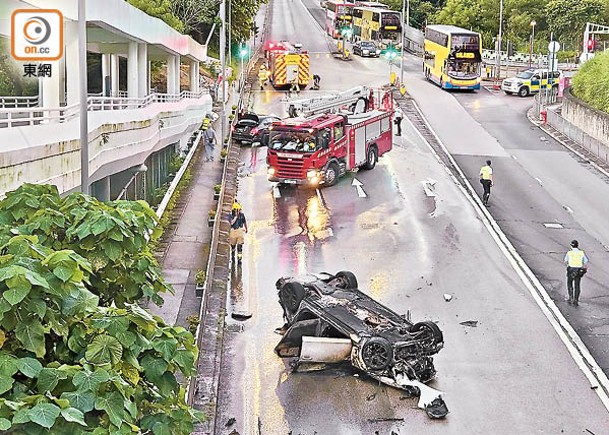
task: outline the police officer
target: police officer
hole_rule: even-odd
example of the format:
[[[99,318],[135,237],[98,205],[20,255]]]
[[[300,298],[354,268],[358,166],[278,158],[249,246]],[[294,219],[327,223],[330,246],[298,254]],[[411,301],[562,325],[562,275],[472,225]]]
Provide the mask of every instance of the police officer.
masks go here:
[[[565,254],[564,261],[567,266],[567,279],[568,303],[571,303],[577,307],[580,294],[580,283],[582,276],[586,273],[589,260],[584,251],[579,249],[579,244],[577,240],[574,240],[570,242],[571,249]]]
[[[482,185],[484,191],[482,201],[485,206],[487,206],[490,195],[491,188],[493,185],[493,171],[491,165],[491,160],[487,160],[486,165],[481,167],[480,172],[480,182]]]
[[[395,110],[394,111],[394,122],[397,128],[397,131],[396,136],[401,136],[401,124],[404,116],[403,112],[399,106],[396,106]]]
[[[231,252],[234,257],[236,251],[238,261],[240,262],[242,258],[242,248],[244,241],[245,234],[248,231],[246,217],[242,211],[242,207],[236,200],[232,207],[230,218],[229,218],[231,227],[229,234],[229,240],[231,247]]]

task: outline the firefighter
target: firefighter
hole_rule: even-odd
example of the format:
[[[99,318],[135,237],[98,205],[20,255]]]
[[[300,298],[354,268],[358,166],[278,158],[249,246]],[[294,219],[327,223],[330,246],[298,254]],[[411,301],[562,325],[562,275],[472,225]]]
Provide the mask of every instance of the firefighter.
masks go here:
[[[259,82],[260,90],[263,90],[266,83],[267,77],[267,71],[265,65],[263,64],[260,68],[259,70],[258,77]]]
[[[311,87],[315,90],[319,90],[320,88],[320,76],[316,74],[315,74],[311,77],[313,80],[313,87]]]
[[[231,252],[234,259],[235,254],[236,254],[238,262],[241,262],[242,256],[242,248],[244,241],[245,234],[248,230],[246,218],[242,211],[242,207],[236,200],[232,207],[231,214],[229,218],[230,224],[229,240],[231,247]]]
[[[290,96],[294,90],[298,95],[300,91],[300,90],[297,77],[295,77],[290,81],[291,85],[289,92]]]

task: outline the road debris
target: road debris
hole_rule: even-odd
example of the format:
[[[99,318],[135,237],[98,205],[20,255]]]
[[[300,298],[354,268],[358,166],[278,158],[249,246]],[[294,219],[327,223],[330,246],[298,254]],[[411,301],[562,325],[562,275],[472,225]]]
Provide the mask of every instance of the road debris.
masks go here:
[[[375,399],[376,395],[376,393],[374,393],[367,396],[367,401],[370,401]]]
[[[242,321],[250,319],[253,315],[251,312],[237,311],[231,313],[231,317],[236,320]]]
[[[226,422],[225,427],[230,427],[236,423],[236,418],[232,417]]]
[[[460,322],[461,325],[471,327],[477,327],[478,323],[478,321],[476,320],[470,320],[466,321]]]
[[[404,418],[397,418],[391,417],[387,417],[385,418],[376,418],[368,419],[368,422],[373,423],[381,422],[396,421],[404,421]]]
[[[443,296],[446,302],[450,302],[452,300],[453,296],[449,294],[444,294]]]

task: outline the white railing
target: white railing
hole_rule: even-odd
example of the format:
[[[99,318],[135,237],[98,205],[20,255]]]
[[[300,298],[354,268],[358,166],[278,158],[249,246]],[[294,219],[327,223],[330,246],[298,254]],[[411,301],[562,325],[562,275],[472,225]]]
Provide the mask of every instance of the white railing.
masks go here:
[[[38,96],[0,96],[0,108],[19,108],[23,107],[25,108],[38,107]]]
[[[78,117],[78,103],[73,105],[56,108],[30,107],[16,108],[0,108],[0,128],[7,128],[32,125],[67,122]],[[183,91],[179,94],[174,94],[154,93],[142,98],[132,98],[88,96],[88,111],[113,110],[129,110],[140,109],[156,103],[171,103],[178,102],[184,99],[197,99],[208,93],[208,89],[203,89],[197,93],[189,91]]]

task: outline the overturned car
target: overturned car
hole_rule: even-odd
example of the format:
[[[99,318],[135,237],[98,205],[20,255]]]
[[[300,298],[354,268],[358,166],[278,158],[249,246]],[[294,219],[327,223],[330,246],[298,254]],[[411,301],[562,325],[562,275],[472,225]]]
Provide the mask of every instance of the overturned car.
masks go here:
[[[286,324],[279,331],[284,336],[275,348],[275,352],[282,358],[298,358],[297,364],[322,363],[336,363],[349,360],[354,367],[364,371],[371,377],[389,385],[420,395],[419,405],[432,418],[443,418],[448,412],[439,392],[424,385],[435,377],[436,373],[431,357],[443,348],[443,334],[437,325],[430,321],[414,323],[382,305],[358,289],[358,283],[354,273],[342,271],[334,275],[326,273],[315,274],[302,277],[281,277],[276,284]]]

